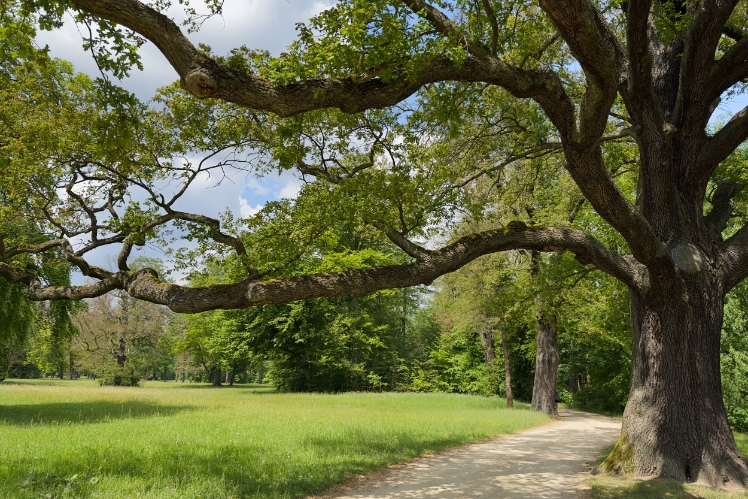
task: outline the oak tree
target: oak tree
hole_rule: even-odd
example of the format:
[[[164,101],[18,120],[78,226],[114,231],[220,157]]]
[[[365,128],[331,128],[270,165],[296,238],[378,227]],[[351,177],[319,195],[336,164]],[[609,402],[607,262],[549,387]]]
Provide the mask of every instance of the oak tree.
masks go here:
[[[425,284],[485,254],[512,249],[574,253],[579,261],[609,274],[628,286],[633,327],[631,388],[620,439],[606,465],[611,469],[643,475],[660,475],[724,486],[748,486],[748,467],[734,444],[720,393],[720,333],[725,295],[748,275],[748,226],[724,232],[741,189],[724,165],[748,136],[748,108],[737,113],[722,126],[711,129],[710,120],[721,99],[742,91],[748,68],[745,6],[734,0],[630,0],[623,2],[584,0],[495,1],[343,0],[299,28],[299,38],[281,58],[240,47],[224,58],[190,42],[188,30],[163,13],[170,2],[142,3],[136,0],[47,0],[9,3],[18,33],[35,8],[44,27],[54,26],[69,8],[80,22],[98,27],[87,41],[103,68],[116,72],[137,61],[136,49],[145,39],[164,54],[187,92],[204,101],[184,103],[174,94],[166,118],[132,119],[134,132],[114,142],[114,150],[103,150],[85,133],[40,164],[66,165],[67,197],[48,211],[58,237],[39,243],[0,238],[0,273],[8,282],[26,284],[31,300],[86,299],[116,289],[180,312],[246,307]],[[319,194],[320,216],[343,215],[348,186],[370,181],[370,206],[360,206],[360,221],[379,230],[412,259],[412,263],[309,275],[277,272],[279,267],[261,266],[256,255],[267,251],[256,225],[246,237],[222,228],[220,221],[174,209],[174,198],[158,192],[152,180],[166,171],[158,160],[189,150],[206,150],[216,144],[266,147],[281,166],[292,167],[335,187]],[[469,197],[469,182],[495,169],[543,152],[561,153],[566,169],[590,206],[620,235],[628,249],[623,253],[587,232],[568,225],[549,227],[518,221],[465,237],[436,250],[422,247],[412,237],[425,233],[423,219],[409,213],[408,195],[416,197],[436,219],[440,207]],[[126,262],[131,250],[168,222],[189,226],[200,241],[212,240],[229,247],[245,265],[247,278],[232,284],[193,289],[161,281],[154,270],[131,271]],[[461,116],[476,116],[495,124],[504,146],[472,169],[429,169],[437,155],[419,157],[418,147],[398,158],[395,139],[387,135],[420,111],[443,124],[411,132],[425,142],[442,134],[460,135]],[[20,255],[40,255],[55,248],[95,283],[72,286],[47,285],[18,260]],[[121,245],[118,271],[105,271],[84,260],[88,250],[108,244]],[[151,194],[148,207],[132,205],[126,217],[115,215],[114,205],[123,200],[125,185],[137,185]],[[611,172],[624,163],[638,166],[638,184],[634,192],[623,189]],[[133,118],[119,107],[87,110],[95,123]],[[606,154],[609,140],[630,140],[637,150],[634,158]],[[343,159],[339,138],[351,134],[346,142],[370,148]],[[404,166],[421,163],[425,188],[417,189],[416,174]],[[91,243],[73,250],[69,239],[87,233]],[[504,118],[517,108],[530,126]],[[392,201],[389,210],[377,210],[374,197]],[[199,114],[207,129],[196,135],[193,118]],[[195,169],[179,168],[175,178],[189,179]],[[199,24],[199,13],[189,10],[187,23]],[[243,131],[217,126],[233,119]],[[315,231],[296,225],[303,236],[313,237]],[[205,2],[215,14],[222,2]],[[84,191],[82,183],[105,186]],[[406,117],[389,119],[402,109]],[[29,100],[10,99],[20,107]],[[283,225],[268,214],[266,222]],[[108,132],[123,135],[123,126]],[[42,156],[47,144],[32,153]],[[84,216],[74,224],[72,213]]]

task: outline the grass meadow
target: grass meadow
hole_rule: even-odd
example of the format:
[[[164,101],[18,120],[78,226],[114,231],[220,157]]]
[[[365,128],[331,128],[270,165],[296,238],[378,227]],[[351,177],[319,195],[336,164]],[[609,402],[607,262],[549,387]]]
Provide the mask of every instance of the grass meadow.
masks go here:
[[[150,382],[139,388],[101,387],[90,381],[7,380],[0,384],[0,495],[3,499],[28,498],[189,498],[193,499],[254,498],[295,498],[317,493],[354,475],[461,444],[542,424],[549,419],[515,402],[520,410],[506,410],[502,399],[448,394],[363,393],[347,394],[281,394],[266,386],[244,385],[216,389],[202,384]]]

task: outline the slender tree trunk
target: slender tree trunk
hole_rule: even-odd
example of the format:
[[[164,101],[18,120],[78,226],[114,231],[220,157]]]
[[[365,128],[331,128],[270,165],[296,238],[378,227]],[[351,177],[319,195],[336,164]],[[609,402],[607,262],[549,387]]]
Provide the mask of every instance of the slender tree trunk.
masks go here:
[[[495,360],[495,345],[492,328],[486,324],[487,323],[480,319],[476,321],[476,328],[479,335],[482,347],[483,347],[485,364],[488,366]]]
[[[115,355],[117,360],[117,370],[114,379],[114,386],[122,386],[122,377],[124,370],[124,365],[127,358],[127,338],[129,326],[129,298],[123,293],[119,293],[120,303],[120,309],[119,326],[117,344]]]
[[[608,471],[644,475],[662,475],[714,486],[745,486],[748,468],[734,441],[723,404],[720,371],[720,338],[723,316],[724,295],[709,271],[698,276],[668,285],[656,282],[646,297],[637,297],[635,293],[630,293],[633,330],[632,370],[630,395],[624,414],[621,436],[614,450],[603,465]]]
[[[221,369],[219,368],[214,368],[213,373],[213,381],[212,385],[217,387],[221,386]]]
[[[536,317],[537,339],[537,347],[535,371],[531,409],[551,415],[557,415],[557,405],[555,401],[557,372],[560,358],[557,341],[557,328],[548,321],[542,314],[538,313]]]
[[[10,347],[11,347],[9,339],[0,337],[0,383],[7,377],[9,370],[11,362],[10,361],[11,356]]]
[[[127,359],[126,350],[126,343],[123,335],[121,334],[118,340],[117,349],[115,354],[117,362],[117,369],[116,373],[114,377],[114,386],[122,386],[122,376],[124,368],[124,365]]]
[[[352,364],[356,365],[360,364],[360,349],[358,337],[354,334],[351,339],[351,345],[350,349],[351,353],[351,360]],[[353,295],[351,298],[351,306],[353,314],[356,318],[360,317],[360,310],[359,295]],[[309,387],[311,383],[311,372],[307,377],[307,386]]]
[[[511,372],[509,355],[507,338],[506,327],[505,323],[502,321],[500,325],[501,329],[502,347],[502,351],[504,360],[505,380],[506,403],[507,408],[513,408],[513,398],[511,386]]]

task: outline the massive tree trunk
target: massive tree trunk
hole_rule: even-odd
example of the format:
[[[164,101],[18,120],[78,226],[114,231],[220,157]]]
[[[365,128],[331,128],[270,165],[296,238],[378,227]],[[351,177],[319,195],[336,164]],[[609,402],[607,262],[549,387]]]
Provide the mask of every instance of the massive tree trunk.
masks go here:
[[[557,327],[547,320],[542,313],[537,313],[536,317],[537,339],[537,347],[535,371],[531,409],[535,411],[543,412],[549,415],[557,415],[557,405],[555,401],[556,393],[556,381],[560,358],[557,341]]]
[[[622,433],[615,449],[603,465],[610,471],[648,475],[663,475],[710,485],[731,486],[745,486],[748,468],[734,441],[723,404],[719,360],[720,336],[722,324],[724,295],[711,271],[690,275],[681,272],[681,278],[671,282],[657,282],[645,297],[631,292],[631,305],[633,328],[633,353],[630,397],[624,413]]]

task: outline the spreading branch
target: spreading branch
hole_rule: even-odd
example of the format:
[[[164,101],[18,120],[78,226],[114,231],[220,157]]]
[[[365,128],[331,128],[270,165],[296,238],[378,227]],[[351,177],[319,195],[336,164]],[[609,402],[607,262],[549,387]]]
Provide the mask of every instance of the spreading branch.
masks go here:
[[[192,313],[216,309],[237,309],[268,304],[275,304],[306,299],[368,293],[386,289],[407,287],[432,283],[437,277],[456,270],[482,255],[513,249],[524,249],[549,252],[572,251],[583,264],[591,264],[622,281],[635,291],[643,291],[648,285],[648,275],[643,266],[614,252],[589,235],[579,230],[559,228],[528,228],[520,221],[504,229],[478,233],[463,238],[437,251],[430,252],[423,259],[412,264],[369,268],[360,270],[260,281],[249,279],[236,284],[212,286],[205,288],[190,288],[160,281],[155,271],[147,268],[136,272],[121,271],[97,283],[80,286],[31,286],[29,296],[34,300],[79,299],[100,295],[112,289],[122,289],[135,298],[167,306],[175,312]]]

